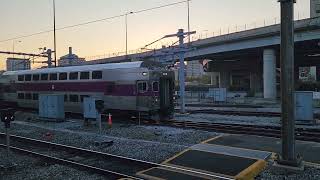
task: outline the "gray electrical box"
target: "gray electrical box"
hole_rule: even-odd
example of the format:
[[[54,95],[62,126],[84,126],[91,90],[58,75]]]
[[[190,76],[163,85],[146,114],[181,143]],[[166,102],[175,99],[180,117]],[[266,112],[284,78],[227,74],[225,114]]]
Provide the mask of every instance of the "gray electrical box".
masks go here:
[[[64,95],[58,95],[44,94],[40,94],[39,99],[39,117],[44,118],[46,118],[60,120],[65,118],[64,105]]]
[[[296,91],[295,94],[295,104],[296,102],[295,116],[296,120],[302,123],[314,123],[313,108],[313,92],[311,91]]]
[[[227,92],[226,88],[209,88],[209,97],[212,97],[215,103],[216,102],[226,102],[227,98]]]
[[[98,112],[97,112],[95,103],[96,99],[97,98],[89,97],[84,97],[83,102],[83,106],[84,114],[83,112],[84,118],[96,119],[97,117]]]

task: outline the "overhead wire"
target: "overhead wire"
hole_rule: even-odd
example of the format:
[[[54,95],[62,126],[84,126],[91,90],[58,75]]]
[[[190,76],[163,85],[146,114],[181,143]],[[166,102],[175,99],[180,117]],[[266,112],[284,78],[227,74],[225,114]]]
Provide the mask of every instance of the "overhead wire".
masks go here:
[[[86,25],[99,22],[105,21],[109,20],[126,16],[127,13],[123,14],[122,14],[104,18],[85,22],[72,25],[65,26],[60,28],[55,29],[57,30],[62,30]],[[148,11],[159,9],[163,8],[180,4],[188,2],[190,0],[185,0],[160,6],[144,9],[135,11],[131,11],[130,14],[136,14]],[[14,37],[2,40],[0,40],[0,43],[18,39],[34,36],[46,33],[52,32],[54,30],[44,30],[46,31],[42,31],[35,33],[24,35]]]

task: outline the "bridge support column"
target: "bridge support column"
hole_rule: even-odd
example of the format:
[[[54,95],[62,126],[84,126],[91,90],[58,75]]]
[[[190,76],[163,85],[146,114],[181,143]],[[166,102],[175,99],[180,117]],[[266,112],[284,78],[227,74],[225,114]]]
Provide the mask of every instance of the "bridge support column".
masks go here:
[[[276,99],[277,94],[276,85],[276,55],[275,50],[271,49],[265,49],[263,52],[263,88],[264,98]]]
[[[257,93],[259,89],[259,83],[260,83],[259,79],[258,74],[254,72],[255,73],[250,73],[250,90],[255,93]]]
[[[210,84],[215,86],[219,87],[219,72],[211,72],[207,73],[210,75]]]
[[[225,71],[221,71],[223,72],[220,72],[219,79],[219,87],[222,88],[227,88],[227,90],[230,86],[230,72]]]

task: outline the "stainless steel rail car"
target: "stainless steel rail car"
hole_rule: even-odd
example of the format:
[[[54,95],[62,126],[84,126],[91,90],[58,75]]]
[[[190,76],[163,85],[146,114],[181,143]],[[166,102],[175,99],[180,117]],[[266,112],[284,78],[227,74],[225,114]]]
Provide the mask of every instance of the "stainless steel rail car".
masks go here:
[[[83,106],[82,104],[83,98],[89,96],[98,98],[104,101],[105,112],[114,111],[131,114],[136,114],[139,112],[156,117],[167,117],[172,115],[174,108],[173,104],[174,74],[172,71],[164,69],[161,65],[155,62],[145,61],[146,62],[139,61],[135,62],[117,63],[62,67],[30,70],[16,71],[10,71],[3,73],[1,77],[2,87],[2,99],[3,103],[15,103],[20,107],[31,108],[38,109],[38,104],[39,94],[62,94],[65,98],[64,106],[66,111],[79,113],[83,112]]]

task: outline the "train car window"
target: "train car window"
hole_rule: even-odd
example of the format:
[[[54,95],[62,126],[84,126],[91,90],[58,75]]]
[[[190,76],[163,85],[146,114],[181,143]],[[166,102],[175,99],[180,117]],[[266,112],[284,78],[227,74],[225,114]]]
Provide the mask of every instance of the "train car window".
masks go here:
[[[44,81],[48,80],[48,74],[41,74],[40,77],[41,80],[46,80]]]
[[[79,98],[78,95],[70,95],[69,98],[70,102],[79,102]]]
[[[93,71],[92,74],[92,79],[102,79],[102,71]]]
[[[159,83],[160,82],[156,81],[152,83],[152,88],[154,92],[158,92],[159,90]]]
[[[69,80],[77,80],[78,78],[78,72],[73,72],[69,73]]]
[[[89,74],[91,73],[87,72],[81,72],[80,75],[80,79],[89,79]]]
[[[39,74],[33,74],[32,77],[33,82],[34,81],[38,81],[40,77]]]
[[[18,93],[18,99],[24,99],[24,93]]]
[[[50,76],[50,78],[48,79],[53,80],[57,80],[57,73],[51,73]]]
[[[59,73],[59,80],[67,80],[67,73]]]
[[[66,93],[64,96],[64,102],[67,102],[68,100],[68,95]]]
[[[18,81],[24,81],[24,75],[18,75]]]
[[[80,101],[83,102],[85,97],[89,97],[89,95],[80,95]]]
[[[147,90],[147,82],[138,82],[138,92],[141,93],[148,91]]]
[[[33,93],[33,95],[32,99],[34,100],[38,100],[39,99],[39,95],[37,93]]]
[[[25,75],[25,81],[31,81],[31,74],[27,74],[29,75]]]
[[[25,99],[29,99],[28,100],[32,99],[32,97],[31,93],[26,93],[25,95]]]

